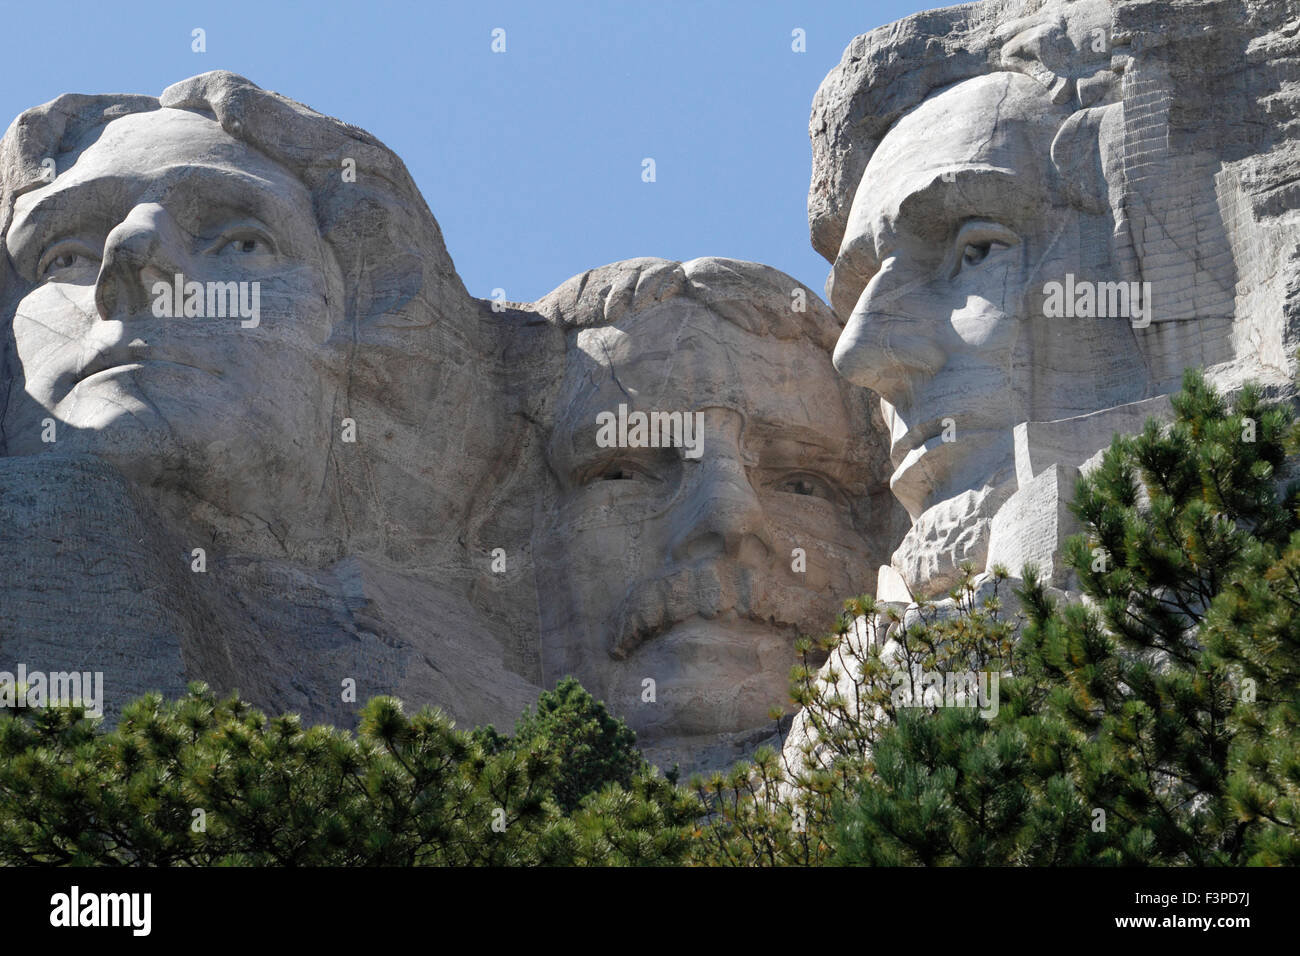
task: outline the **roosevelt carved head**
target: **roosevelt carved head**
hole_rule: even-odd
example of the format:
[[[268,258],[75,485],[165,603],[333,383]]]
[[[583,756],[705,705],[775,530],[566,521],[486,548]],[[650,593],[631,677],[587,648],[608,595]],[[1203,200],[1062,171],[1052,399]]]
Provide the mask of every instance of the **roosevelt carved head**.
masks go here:
[[[799,633],[822,633],[845,597],[867,589],[877,563],[868,530],[890,511],[865,394],[836,378],[828,352],[839,329],[827,309],[795,281],[768,267],[720,258],[681,263],[644,259],[610,265],[574,278],[537,305],[565,331],[566,353],[546,455],[558,490],[534,534],[545,678],[575,674],[650,742],[667,737],[749,731],[766,725],[769,708],[786,700],[793,641]],[[692,429],[684,442],[655,441],[655,423],[680,413]]]

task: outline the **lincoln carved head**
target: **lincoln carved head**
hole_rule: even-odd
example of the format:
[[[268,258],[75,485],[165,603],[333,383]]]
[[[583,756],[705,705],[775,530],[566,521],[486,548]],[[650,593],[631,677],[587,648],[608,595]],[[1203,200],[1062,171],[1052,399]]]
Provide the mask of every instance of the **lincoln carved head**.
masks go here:
[[[972,5],[918,16],[858,38],[818,92],[813,111],[814,174],[808,209],[814,244],[833,263],[827,295],[845,327],[835,349],[835,366],[850,380],[877,392],[891,436],[892,489],[914,520],[962,496],[1015,485],[1014,428],[1022,422],[1062,420],[1150,397],[1154,380],[1171,370],[1152,366],[1175,351],[1156,334],[1159,320],[1178,313],[1179,303],[1152,299],[1132,247],[1123,196],[1125,154],[1134,150],[1122,100],[1122,58],[1111,51],[1111,7],[1101,0],[1009,0],[994,13]]]

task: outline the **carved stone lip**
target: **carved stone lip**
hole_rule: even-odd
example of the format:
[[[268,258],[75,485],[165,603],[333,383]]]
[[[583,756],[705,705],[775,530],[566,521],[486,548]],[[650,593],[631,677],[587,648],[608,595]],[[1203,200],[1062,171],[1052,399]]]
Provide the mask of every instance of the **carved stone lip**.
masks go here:
[[[677,620],[629,630],[625,629],[615,635],[609,647],[609,655],[616,660],[624,660],[636,652],[643,645],[669,634],[683,625],[712,626],[721,628],[736,627],[794,632],[799,629],[797,625],[778,620],[775,616],[744,612],[731,608],[714,614],[698,613],[686,615]]]
[[[951,469],[953,449],[936,434],[927,441],[916,445],[904,456],[890,476],[889,483],[891,491],[910,513],[922,507],[932,490]]]
[[[891,441],[890,452],[891,462],[896,468],[900,467],[914,449],[925,445],[943,433],[945,419],[941,417],[912,426],[907,432]]]
[[[1014,468],[1010,430],[959,424],[954,440],[944,441],[940,433],[911,449],[896,467],[889,480],[890,491],[914,519],[938,501],[976,487],[989,476],[999,474],[1003,468]]]
[[[79,370],[74,381],[74,386],[101,373],[127,367],[142,367],[148,365],[168,365],[193,369],[215,375],[221,374],[210,369],[194,364],[156,356],[148,346],[115,345],[98,353]]]

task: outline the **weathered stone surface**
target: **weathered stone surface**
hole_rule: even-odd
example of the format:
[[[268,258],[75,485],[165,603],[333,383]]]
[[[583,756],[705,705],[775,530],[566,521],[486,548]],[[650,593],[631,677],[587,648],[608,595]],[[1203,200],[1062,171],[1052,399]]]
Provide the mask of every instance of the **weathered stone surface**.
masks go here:
[[[991,521],[985,570],[991,571],[1000,565],[1017,578],[1028,563],[1038,567],[1042,581],[1062,587],[1068,579],[1069,569],[1062,564],[1059,553],[1061,544],[1069,535],[1077,533],[1082,529],[1067,507],[1073,499],[1078,470],[1070,465],[1052,464],[1023,486],[1005,502]]]
[[[363,701],[380,692],[446,708],[462,722],[511,724],[541,684],[528,542],[532,508],[516,501],[544,466],[529,450],[537,432],[534,396],[558,355],[558,336],[533,314],[497,314],[467,295],[448,257],[438,226],[400,160],[369,134],[218,71],[178,83],[160,96],[65,96],[21,115],[0,143],[7,382],[2,418],[9,520],[0,522],[5,560],[34,562],[31,579],[6,574],[0,614],[0,659],[43,669],[51,659],[103,671],[114,702],[152,687],[172,694],[196,677],[270,708],[349,725]],[[61,540],[120,569],[115,580],[66,564]],[[507,552],[502,573],[490,570],[496,546]],[[139,612],[123,603],[133,589],[143,598]],[[203,569],[190,570],[194,548],[204,549]],[[66,485],[73,501],[43,500]],[[184,283],[200,283],[192,311]],[[180,274],[183,296],[168,293]]]
[[[966,491],[928,510],[917,519],[892,556],[894,571],[909,592],[919,597],[944,594],[961,579],[963,566],[984,567],[988,554],[991,522],[1013,490],[1009,482],[997,487]],[[885,595],[879,591],[876,596],[885,599]]]
[[[0,521],[0,551],[32,574],[1,591],[0,660],[103,671],[113,701],[202,679],[268,707],[348,726],[366,699],[381,692],[444,708],[462,723],[510,726],[543,687],[572,672],[639,732],[651,758],[693,769],[727,764],[774,734],[768,710],[783,701],[796,636],[823,628],[846,594],[867,590],[906,517],[887,492],[880,412],[830,364],[840,324],[812,292],[771,267],[725,259],[620,262],[574,277],[535,305],[475,302],[459,283],[436,223],[399,159],[371,136],[221,71],[177,83],[159,97],[67,96],[23,114],[0,143],[9,387],[2,413],[8,521]],[[624,409],[701,426],[666,448],[599,442],[599,416]],[[83,567],[66,563],[64,540],[129,570],[82,589]],[[42,496],[68,484],[77,506],[60,510]]]
[[[888,604],[893,603],[905,605],[912,604],[915,596],[900,573],[891,565],[882,565],[877,571],[877,600]]]
[[[115,718],[123,697],[155,689],[174,695],[185,690],[184,646],[194,647],[203,605],[189,586],[187,554],[160,529],[156,516],[115,469],[95,457],[84,456],[62,460],[50,468],[52,457],[0,459],[0,526],[5,529],[0,565],[3,597],[0,601],[0,646],[5,650],[0,670],[15,674],[19,664],[40,672],[99,671],[103,673],[105,716]]]
[[[881,444],[866,394],[837,378],[828,356],[839,328],[828,308],[789,277],[765,266],[725,259],[699,259],[684,263],[640,259],[603,266],[568,281],[536,306],[565,331],[565,359],[546,447],[553,483],[539,498],[532,543],[537,569],[544,681],[572,673],[629,722],[652,753],[690,754],[682,763],[694,767],[729,763],[773,733],[769,710],[785,699],[795,637],[824,630],[846,595],[871,589],[889,529],[900,527],[901,510],[887,497]],[[699,448],[601,447],[595,423],[628,413],[696,415],[704,438]]]
[[[978,557],[988,519],[969,498],[1013,480],[1022,490],[1052,464],[1076,469],[1119,433],[1138,430],[1147,416],[1167,417],[1167,396],[1188,366],[1207,366],[1212,382],[1229,389],[1247,377],[1287,394],[1295,345],[1297,210],[1288,192],[1297,164],[1293,97],[1294,12],[1282,2],[1185,4],[1168,0],[1003,0],[920,14],[855,39],[816,95],[811,126],[815,161],[808,209],[814,243],[833,264],[826,291],[846,327],[836,347],[836,366],[850,379],[879,393],[892,438],[892,488],[914,521],[893,562],[914,592],[928,573],[938,591],[951,582],[953,561],[935,558],[961,549]],[[1002,517],[1004,540],[1016,537],[1015,524]]]
[[[1252,378],[1287,396],[1300,336],[1299,20],[1288,0],[989,0],[913,16],[855,39],[813,100],[812,244],[832,263],[826,306],[782,272],[733,259],[629,260],[579,274],[533,305],[474,301],[457,276],[436,222],[400,160],[369,134],[222,71],[191,78],[152,96],[66,96],[19,116],[0,144],[5,389],[0,404],[0,665],[104,670],[110,702],[198,677],[269,707],[348,725],[361,701],[380,692],[444,707],[462,722],[509,725],[540,688],[574,672],[638,730],[655,760],[716,767],[769,736],[768,708],[783,699],[793,636],[823,630],[843,599],[869,589],[896,604],[951,587],[964,565],[1041,563],[1057,585],[1069,584],[1056,562],[1072,487],[1113,436],[1162,415],[1185,367],[1203,365],[1222,388]],[[627,411],[701,417],[703,446],[600,442],[600,417]]]
[[[1023,490],[1039,475],[1054,465],[1078,468],[1098,451],[1107,448],[1115,436],[1140,432],[1148,419],[1167,420],[1173,416],[1168,396],[1158,397],[1092,413],[1084,416],[1048,422],[1024,422],[1014,428],[1014,437],[1017,487]]]
[[[922,13],[854,39],[815,96],[810,127],[814,159],[808,207],[812,244],[833,264],[826,293],[846,328],[836,347],[835,364],[849,379],[878,393],[891,436],[892,488],[914,524],[891,562],[914,595],[940,592],[952,582],[956,554],[983,555],[977,566],[1040,564],[1056,584],[1068,583],[1056,556],[1064,537],[1078,528],[1067,508],[1078,473],[1094,468],[1114,434],[1138,431],[1147,417],[1168,418],[1168,398],[1187,367],[1200,366],[1221,390],[1253,378],[1275,395],[1290,396],[1300,329],[1300,187],[1298,11],[1285,0],[1114,0],[991,0]],[[1006,489],[993,514],[975,504],[991,488]]]

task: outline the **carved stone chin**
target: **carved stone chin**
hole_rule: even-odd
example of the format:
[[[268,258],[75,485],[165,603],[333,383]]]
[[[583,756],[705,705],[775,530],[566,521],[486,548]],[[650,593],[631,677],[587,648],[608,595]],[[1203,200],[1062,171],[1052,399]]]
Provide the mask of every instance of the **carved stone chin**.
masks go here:
[[[1010,482],[994,488],[988,487],[962,493],[931,508],[918,517],[891,558],[892,565],[909,591],[918,596],[945,593],[961,579],[963,566],[969,564],[982,571],[987,561],[992,521],[1013,490]]]

